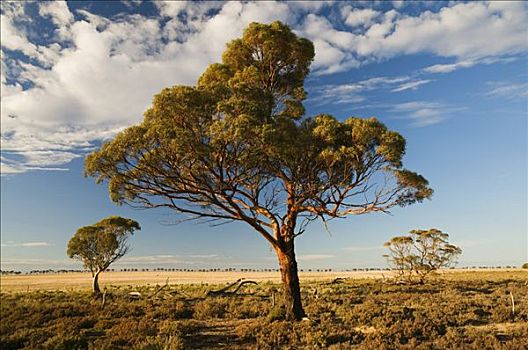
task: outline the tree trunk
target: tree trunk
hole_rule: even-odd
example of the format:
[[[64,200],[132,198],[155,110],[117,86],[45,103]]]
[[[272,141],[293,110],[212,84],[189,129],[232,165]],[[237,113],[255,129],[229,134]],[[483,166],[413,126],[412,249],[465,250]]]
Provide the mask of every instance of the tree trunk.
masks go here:
[[[300,288],[297,265],[294,248],[293,239],[288,242],[283,242],[280,248],[275,249],[277,254],[280,267],[283,286],[284,303],[286,308],[286,319],[291,321],[296,320],[300,320],[306,316],[302,306]]]
[[[93,293],[94,295],[98,295],[101,293],[98,281],[98,278],[101,271],[97,271],[93,276]]]

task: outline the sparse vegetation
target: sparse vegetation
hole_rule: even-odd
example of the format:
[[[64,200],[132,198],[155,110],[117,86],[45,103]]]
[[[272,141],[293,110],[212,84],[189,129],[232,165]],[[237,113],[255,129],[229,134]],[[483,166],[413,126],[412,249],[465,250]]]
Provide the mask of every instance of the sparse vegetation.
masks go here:
[[[0,350],[29,349],[271,349],[485,349],[528,350],[528,262],[518,267],[519,201],[525,178],[524,127],[526,76],[525,66],[528,7],[504,2],[452,2],[448,5],[356,4],[298,4],[246,2],[161,2],[121,1],[120,5],[65,2],[17,2],[1,6],[2,30],[2,101],[1,176],[25,173],[20,181],[7,178],[6,213],[0,227],[8,232],[2,245],[0,304]],[[303,252],[307,271],[298,268],[295,244],[313,222],[319,221],[326,230],[329,222],[357,215],[386,213],[429,200],[434,192],[425,176],[406,167],[423,162],[435,163],[428,168],[437,183],[448,188],[439,204],[408,217],[410,221],[435,215],[437,222],[465,228],[460,241],[502,232],[502,236],[488,241],[480,258],[475,247],[466,261],[475,266],[453,269],[463,249],[449,242],[449,235],[437,229],[414,230],[386,241],[388,267],[342,270],[344,251],[371,254],[369,246],[340,247],[340,254],[314,243]],[[277,260],[239,253],[243,240],[191,237],[200,231],[187,225],[173,242],[179,243],[178,255],[165,255],[171,241],[158,232],[158,242],[144,242],[139,256],[122,261],[120,273],[109,267],[128,253],[130,236],[141,229],[138,222],[113,215],[77,230],[67,245],[67,256],[83,264],[82,270],[68,270],[54,255],[65,226],[95,213],[101,197],[80,183],[77,158],[86,155],[83,175],[107,186],[111,202],[136,208],[169,210],[176,217],[162,221],[175,223],[193,220],[215,226],[234,222],[262,237]],[[408,144],[400,131],[427,125],[411,134],[413,151],[420,148],[423,154],[404,162]],[[387,226],[390,221],[370,223],[365,228],[342,226],[342,231],[367,233]],[[134,125],[148,94],[161,85],[167,86],[154,96],[141,121]],[[347,115],[361,111],[394,115],[365,118]],[[492,261],[504,264],[499,272],[477,265]],[[194,76],[195,84],[170,86],[172,79],[188,82]],[[355,263],[377,265],[377,261],[359,258]],[[307,82],[313,62],[316,77]],[[350,69],[377,63],[364,71]],[[217,254],[223,246],[231,257]],[[292,27],[272,18],[287,19]],[[248,23],[254,17],[267,23]],[[241,37],[233,38],[247,24]],[[489,246],[501,242],[495,252]],[[464,67],[468,73],[454,73]]]
[[[271,291],[280,286],[269,283],[246,286],[242,294],[230,296],[206,297],[206,292],[223,286],[191,285],[170,285],[152,298],[147,298],[160,286],[128,287],[110,287],[105,307],[87,292],[59,292],[1,293],[0,349],[200,349],[215,348],[238,349],[351,349],[523,349],[528,338],[528,276],[522,271],[510,272],[460,272],[448,273],[440,279],[432,279],[421,285],[397,285],[376,280],[344,280],[340,283],[320,282],[303,283],[302,294],[310,321],[292,322],[285,321],[285,309],[278,304],[272,309]],[[515,295],[516,305],[515,317],[511,314],[510,292]],[[132,290],[141,292],[142,297],[137,300],[130,299],[127,294]]]

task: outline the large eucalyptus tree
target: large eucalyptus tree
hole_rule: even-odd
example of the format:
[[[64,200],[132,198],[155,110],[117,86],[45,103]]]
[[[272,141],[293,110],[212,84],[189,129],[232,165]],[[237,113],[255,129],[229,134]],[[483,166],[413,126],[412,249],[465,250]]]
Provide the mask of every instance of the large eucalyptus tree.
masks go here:
[[[153,208],[166,207],[195,219],[243,221],[267,240],[276,252],[281,271],[288,319],[297,320],[304,317],[294,247],[295,238],[303,233],[308,223],[317,219],[325,221],[350,215],[389,211],[391,207],[408,205],[430,197],[432,193],[425,178],[401,167],[406,144],[404,138],[375,119],[349,118],[341,122],[328,114],[307,118],[302,102],[306,96],[304,81],[314,56],[314,48],[310,41],[298,37],[284,24],[276,22],[268,24],[251,23],[242,36],[228,44],[221,63],[209,65],[195,86],[176,86],[164,89],[156,95],[141,124],[129,127],[86,158],[86,175],[95,177],[98,183],[108,181],[110,197],[115,202]]]

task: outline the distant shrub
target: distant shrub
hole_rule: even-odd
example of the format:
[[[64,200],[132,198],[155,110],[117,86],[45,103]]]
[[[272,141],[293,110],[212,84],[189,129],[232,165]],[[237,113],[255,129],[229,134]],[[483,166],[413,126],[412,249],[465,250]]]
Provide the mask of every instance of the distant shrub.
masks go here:
[[[528,269],[528,262],[527,262],[523,264],[522,267],[524,269]]]

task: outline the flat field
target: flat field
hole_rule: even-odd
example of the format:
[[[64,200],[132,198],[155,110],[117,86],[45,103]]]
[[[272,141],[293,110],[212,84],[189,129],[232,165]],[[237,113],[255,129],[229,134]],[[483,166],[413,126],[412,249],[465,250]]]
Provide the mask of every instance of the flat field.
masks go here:
[[[280,301],[280,286],[277,273],[232,272],[226,273],[164,272],[113,272],[105,274],[102,283],[107,289],[104,306],[101,298],[94,298],[89,291],[90,277],[86,274],[3,276],[0,309],[0,349],[337,349],[528,349],[528,272],[520,270],[496,271],[457,271],[449,270],[436,276],[423,285],[397,285],[383,272],[342,272],[301,274],[303,304],[309,320],[291,323],[284,320],[284,311]],[[215,296],[207,295],[207,291],[216,290],[241,277],[259,281],[258,285],[245,285],[236,294]],[[138,297],[131,297],[129,292],[140,292]],[[337,276],[345,279],[332,283]],[[170,284],[164,285],[167,276]]]
[[[169,284],[217,284],[229,282],[242,278],[259,282],[268,281],[276,283],[280,283],[280,272],[194,272],[150,271],[148,272],[106,272],[101,274],[99,279],[101,288],[115,286],[140,286],[164,284],[169,277]],[[8,292],[46,290],[87,290],[91,288],[91,276],[89,272],[83,273],[65,273],[18,275],[5,275],[0,278],[1,292]],[[353,272],[300,272],[301,281],[322,281],[331,280],[339,277],[357,279],[389,277],[391,271],[355,271]]]
[[[162,284],[169,278],[169,284],[218,284],[232,282],[240,278],[261,282],[268,281],[274,283],[280,283],[280,272],[192,272],[170,271],[151,271],[141,272],[105,272],[100,275],[99,282],[102,290],[106,285],[109,289],[113,286],[144,286]],[[5,275],[0,277],[0,286],[1,292],[51,291],[56,290],[70,291],[75,290],[89,290],[91,286],[91,275],[87,272],[72,273],[37,274],[23,275]],[[357,271],[307,272],[299,272],[301,282],[328,281],[336,278],[357,279],[377,279],[381,280],[392,277],[391,271],[379,270],[373,271]],[[472,279],[479,279],[516,278],[520,276],[528,276],[528,272],[517,269],[482,269],[478,270],[454,269],[441,271],[441,275],[448,275],[450,279],[463,280],[467,278]]]

